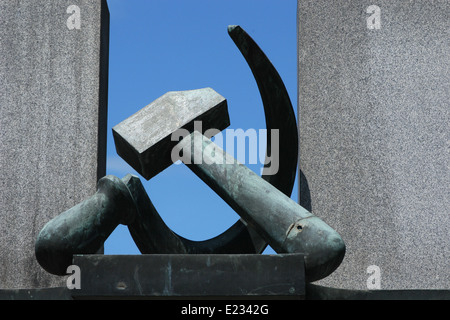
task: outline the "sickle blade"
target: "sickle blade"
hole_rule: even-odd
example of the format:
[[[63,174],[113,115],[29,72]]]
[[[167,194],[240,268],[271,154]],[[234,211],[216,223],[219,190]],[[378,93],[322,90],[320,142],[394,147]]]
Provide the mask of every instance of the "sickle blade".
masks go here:
[[[278,171],[271,175],[263,173],[262,177],[286,195],[291,195],[295,179],[298,154],[298,135],[295,114],[287,91],[281,78],[269,59],[249,35],[240,26],[228,26],[228,33],[246,60],[251,69],[258,86],[264,107],[267,131],[267,149],[266,156],[271,153],[272,148],[271,129],[278,129],[278,149],[280,153],[278,157]],[[160,217],[155,208],[151,206],[152,215],[143,215],[141,222],[143,225],[136,229],[130,227],[130,232],[142,253],[182,253],[207,254],[262,253],[268,244],[252,229],[247,227],[245,223],[240,220],[223,233],[211,239],[203,241],[193,241],[182,237],[176,234],[159,219],[155,218],[153,220],[148,217]],[[150,210],[146,204],[142,210]],[[162,242],[164,246],[157,245]],[[170,237],[170,241],[164,238]]]
[[[270,154],[272,148],[270,139],[271,129],[275,129],[279,130],[279,170],[273,175],[263,175],[262,177],[288,196],[291,195],[295,179],[298,156],[298,136],[297,125],[294,111],[287,91],[282,80],[277,71],[264,53],[247,33],[239,26],[229,26],[228,29],[229,34],[241,52],[250,67],[258,86],[264,107],[267,130],[267,154]]]
[[[253,74],[259,89],[264,108],[267,131],[267,147],[266,156],[271,153],[272,148],[271,141],[272,129],[278,130],[278,149],[280,153],[278,156],[278,171],[272,175],[268,175],[263,173],[262,178],[270,183],[286,195],[290,197],[294,185],[298,158],[298,136],[297,125],[295,115],[288,93],[282,80],[274,66],[252,38],[239,26],[228,26],[228,33],[246,60]],[[234,237],[227,237],[233,239],[240,239],[241,244],[234,241],[227,242],[229,249],[242,246],[244,242],[246,248],[255,248],[255,253],[262,253],[268,244],[252,230],[248,228],[239,219],[231,228],[221,235],[215,238],[216,242],[229,233],[234,233]],[[241,241],[244,236],[246,241]]]

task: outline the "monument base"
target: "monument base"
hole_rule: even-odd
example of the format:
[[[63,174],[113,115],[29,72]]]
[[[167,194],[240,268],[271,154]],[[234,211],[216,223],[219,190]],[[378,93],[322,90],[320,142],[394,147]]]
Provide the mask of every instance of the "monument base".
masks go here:
[[[120,299],[189,300],[241,300],[302,300],[305,296],[304,256],[299,254],[260,255],[254,254],[224,255],[158,254],[152,255],[75,255],[73,259],[72,273],[68,278],[68,287],[12,290],[0,290],[0,300],[27,300]]]
[[[303,299],[305,294],[304,258],[302,254],[257,255],[246,254],[238,255],[204,255],[178,254],[158,255],[96,255],[74,256],[73,264],[80,268],[80,289],[72,289],[72,296],[76,299],[110,298],[115,299],[125,298],[148,299],[156,298],[177,299]]]
[[[305,298],[305,281],[304,258],[303,254],[282,254],[274,255],[240,254],[233,255],[225,254],[148,254],[144,255],[74,255],[73,264],[68,271],[67,287],[12,290],[0,290],[0,300],[63,300],[82,299],[86,300],[105,299],[140,299],[163,300],[300,300]]]
[[[327,287],[305,282],[304,265],[304,256],[300,254],[254,255],[250,254],[232,255],[189,255],[171,254],[169,255],[76,255],[73,259],[73,265],[78,267],[67,280],[74,288],[60,287],[33,289],[0,290],[0,300],[81,300],[114,299],[122,300],[135,299],[162,300],[185,300],[215,300],[219,301],[240,300],[254,301],[259,300],[432,300],[450,300],[450,290],[351,290]],[[276,306],[287,306],[270,303],[271,310],[275,312]],[[181,307],[192,307],[186,301]],[[251,304],[260,307],[268,303],[262,304]]]

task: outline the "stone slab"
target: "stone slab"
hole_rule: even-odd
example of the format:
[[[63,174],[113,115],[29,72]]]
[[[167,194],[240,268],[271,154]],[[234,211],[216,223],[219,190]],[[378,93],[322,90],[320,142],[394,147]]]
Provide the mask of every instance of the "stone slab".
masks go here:
[[[377,289],[373,290],[360,290],[344,289],[321,286],[312,283],[306,284],[306,300],[383,300],[417,300],[421,301],[426,300],[450,300],[450,290],[441,289],[441,290],[422,289],[386,290]]]
[[[241,255],[190,255],[186,254],[164,255],[75,255],[72,263],[80,268],[80,289],[72,290],[74,299],[111,298],[177,298],[181,299],[208,298],[229,299],[236,298],[259,299],[303,299],[305,294],[304,267],[304,258],[302,254],[258,255],[245,254]]]
[[[106,0],[6,0],[0,2],[0,221],[0,288],[37,288],[61,285],[63,280],[49,275],[38,264],[34,255],[34,242],[38,233],[51,218],[70,208],[95,192],[98,178],[104,175],[106,170],[106,134],[109,24],[109,14]]]
[[[38,301],[47,300],[73,300],[72,295],[72,291],[65,286],[63,287],[37,288],[38,289],[0,289],[0,300],[18,300],[22,301],[29,300],[40,300]]]
[[[383,289],[450,289],[450,156],[449,152],[450,130],[450,58],[449,25],[450,2],[446,0],[382,0],[376,1],[354,0],[298,0],[299,90],[300,168],[305,179],[300,180],[300,202],[341,234],[347,246],[347,253],[341,266],[320,284],[333,287],[363,290],[377,286]]]

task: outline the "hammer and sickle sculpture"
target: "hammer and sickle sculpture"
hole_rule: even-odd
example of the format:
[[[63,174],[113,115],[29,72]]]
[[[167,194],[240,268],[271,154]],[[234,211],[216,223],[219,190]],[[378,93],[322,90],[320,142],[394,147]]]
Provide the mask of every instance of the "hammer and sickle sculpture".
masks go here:
[[[240,215],[241,219],[217,237],[203,241],[192,241],[174,233],[164,222],[153,205],[138,177],[130,174],[121,179],[113,176],[107,176],[99,180],[97,193],[90,198],[57,216],[45,225],[38,236],[35,246],[36,259],[47,272],[64,276],[74,254],[95,254],[119,223],[127,225],[134,241],[142,254],[176,254],[180,253],[201,254],[261,254],[268,244],[278,253],[305,253],[305,273],[307,282],[319,280],[329,275],[340,265],[345,253],[345,245],[338,233],[325,223],[289,198],[293,188],[298,160],[298,134],[294,111],[285,87],[278,73],[264,53],[247,33],[240,26],[228,26],[228,33],[246,60],[255,78],[263,101],[267,131],[267,156],[271,151],[271,129],[277,129],[279,134],[279,170],[274,174],[264,174],[260,177],[228,155],[211,141],[209,136],[194,130],[193,121],[200,121],[209,128],[225,129],[229,124],[226,100],[210,88],[181,92],[169,92],[112,129],[118,154],[145,178],[149,179],[173,163],[170,152],[176,148],[183,151],[182,161],[220,196]],[[182,129],[188,132],[179,143],[169,140],[174,129]],[[173,119],[164,119],[177,112],[181,104],[187,111]],[[191,161],[199,154],[207,161],[199,164]],[[154,118],[161,116],[162,129],[155,126]],[[152,134],[152,139],[138,139],[148,134]]]

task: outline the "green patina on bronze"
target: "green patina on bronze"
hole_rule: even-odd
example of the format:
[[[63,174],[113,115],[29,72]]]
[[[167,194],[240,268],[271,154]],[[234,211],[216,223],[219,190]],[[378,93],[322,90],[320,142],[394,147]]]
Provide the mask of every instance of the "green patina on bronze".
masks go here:
[[[68,210],[62,213],[47,223],[40,232],[35,243],[35,254],[38,261],[43,268],[50,273],[58,275],[65,275],[67,267],[72,264],[72,255],[77,254],[94,254],[102,248],[104,242],[119,224],[128,224],[136,217],[136,208],[132,197],[123,181],[116,177],[110,175],[99,180],[96,194]]]
[[[301,253],[305,255],[305,272],[307,282],[324,278],[336,269],[342,261],[345,251],[345,246],[339,234],[324,222],[289,198],[294,184],[298,154],[297,150],[298,140],[295,117],[290,100],[283,83],[275,69],[262,51],[243,29],[237,26],[229,26],[228,32],[249,64],[259,88],[264,106],[267,128],[267,154],[271,154],[272,130],[277,129],[279,146],[278,171],[270,174],[264,170],[262,178],[227,154],[201,133],[195,131],[194,121],[200,119],[206,123],[208,128],[214,128],[214,124],[220,124],[219,128],[224,129],[229,123],[226,100],[211,89],[194,90],[189,92],[172,92],[155,101],[151,109],[136,114],[115,127],[114,136],[118,153],[148,179],[171,164],[166,160],[174,147],[183,149],[182,161],[239,214],[241,219],[221,235],[205,241],[191,241],[176,234],[164,223],[147,194],[138,177],[129,174],[122,179],[112,176],[107,176],[99,180],[97,193],[88,199],[51,220],[42,230],[36,242],[36,258],[43,268],[51,273],[65,275],[74,254],[92,254],[97,252],[118,224],[127,225],[136,244],[143,254],[218,254],[261,253],[268,244],[279,253]],[[150,146],[144,138],[144,147],[137,147],[142,142],[135,142],[136,135],[146,135],[148,125],[159,137],[154,137]],[[184,129],[190,132],[180,143],[176,144],[168,138],[175,129]],[[167,108],[167,99],[184,118],[170,116],[167,112],[152,113]],[[152,126],[163,123],[164,131]],[[202,159],[199,164],[193,159]],[[164,153],[158,161],[162,149]]]

